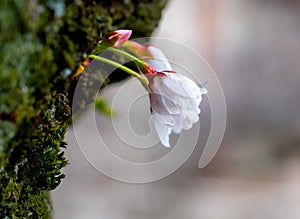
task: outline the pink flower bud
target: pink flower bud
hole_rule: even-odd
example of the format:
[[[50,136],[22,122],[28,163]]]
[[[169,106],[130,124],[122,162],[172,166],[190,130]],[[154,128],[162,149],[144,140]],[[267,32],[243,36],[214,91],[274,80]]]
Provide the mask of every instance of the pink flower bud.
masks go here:
[[[107,34],[101,43],[101,46],[108,47],[117,47],[122,45],[130,38],[132,31],[130,30],[117,30],[112,32],[111,32]]]
[[[148,58],[154,58],[153,54],[148,50],[148,46],[145,46],[133,41],[127,41],[124,45],[123,43],[124,48],[128,49],[130,52],[134,53],[137,57],[141,59]]]
[[[132,33],[132,31],[130,30],[118,30],[114,31],[114,32],[119,34],[120,38],[115,42],[114,46],[117,47],[123,45],[130,37]]]

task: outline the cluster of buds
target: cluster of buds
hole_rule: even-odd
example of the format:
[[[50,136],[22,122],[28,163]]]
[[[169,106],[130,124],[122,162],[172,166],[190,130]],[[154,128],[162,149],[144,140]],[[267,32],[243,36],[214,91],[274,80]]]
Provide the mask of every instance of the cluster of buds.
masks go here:
[[[96,54],[104,50],[109,49],[131,59],[137,66],[141,73],[133,73],[133,71],[123,66],[122,70],[138,78],[143,84],[149,93],[150,105],[155,128],[162,144],[166,147],[170,147],[169,136],[172,132],[179,134],[182,130],[187,130],[191,128],[194,123],[198,122],[199,118],[200,110],[199,106],[202,99],[202,94],[207,94],[207,90],[203,87],[198,85],[190,79],[173,71],[171,66],[164,54],[161,50],[153,46],[145,46],[129,40],[132,32],[131,30],[118,30],[108,34],[99,44],[95,53]],[[118,64],[112,61],[108,61],[103,58],[97,60],[100,60],[118,67]],[[134,54],[134,56],[120,49],[121,47]],[[95,55],[89,57],[95,58]]]

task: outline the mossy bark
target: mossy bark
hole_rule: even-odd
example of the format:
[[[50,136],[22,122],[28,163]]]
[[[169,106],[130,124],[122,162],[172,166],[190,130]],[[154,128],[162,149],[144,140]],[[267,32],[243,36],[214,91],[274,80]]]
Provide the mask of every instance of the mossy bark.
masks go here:
[[[65,176],[60,170],[68,163],[60,149],[67,145],[63,142],[65,132],[70,121],[70,104],[72,97],[72,90],[75,86],[78,79],[71,77],[87,54],[91,52],[103,35],[110,31],[117,29],[132,29],[135,37],[142,37],[149,36],[157,25],[161,17],[161,12],[167,1],[146,0],[142,1],[132,0],[98,1],[84,0],[86,1],[52,0],[47,1],[37,0],[26,1],[20,0],[1,0],[0,5],[0,94],[0,186],[0,214],[1,218],[51,218],[52,211],[49,196],[49,190],[54,190]],[[125,78],[121,76],[116,76],[110,81],[117,81]],[[101,77],[101,72],[97,75]]]

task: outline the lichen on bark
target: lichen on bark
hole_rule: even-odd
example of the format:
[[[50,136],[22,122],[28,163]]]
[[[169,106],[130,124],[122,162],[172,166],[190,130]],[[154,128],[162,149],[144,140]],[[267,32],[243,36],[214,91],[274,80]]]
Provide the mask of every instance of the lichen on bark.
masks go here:
[[[149,36],[157,25],[161,17],[161,12],[167,1],[147,0],[126,0],[104,1],[79,0],[75,1],[65,0],[50,0],[46,1],[38,0],[25,1],[21,0],[1,0],[0,5],[0,101],[0,194],[0,212],[1,218],[51,218],[52,212],[49,191],[55,189],[65,176],[61,170],[68,163],[61,149],[65,147],[64,135],[70,122],[72,93],[78,79],[71,77],[81,62],[85,59],[85,55],[91,52],[103,35],[116,29],[132,29],[135,37],[142,37]],[[110,82],[122,80],[123,76],[114,75]],[[101,81],[101,71],[97,75]]]

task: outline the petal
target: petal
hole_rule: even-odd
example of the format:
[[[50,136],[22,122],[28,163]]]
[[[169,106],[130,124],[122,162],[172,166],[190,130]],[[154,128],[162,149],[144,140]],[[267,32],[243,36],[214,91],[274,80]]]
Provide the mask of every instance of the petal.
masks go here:
[[[189,96],[187,89],[189,89],[191,86],[184,87],[178,83],[178,77],[170,76],[167,77],[158,75],[154,77],[150,96],[152,96],[151,106],[152,104],[155,111],[161,114],[180,114],[182,111],[187,110],[196,112],[198,115],[200,112],[199,106],[202,99],[202,94],[200,88],[196,84],[192,82],[196,87],[198,94],[192,93]],[[179,93],[179,89],[181,92]]]
[[[167,70],[172,71],[172,70],[171,66],[163,52],[159,49],[155,47],[151,46],[148,46],[147,49],[153,56],[155,58],[148,58],[144,59],[145,61],[157,71],[160,72],[166,71]]]
[[[172,131],[177,134],[179,134],[182,130],[182,129],[186,130],[191,129],[194,123],[198,122],[199,118],[197,112],[189,111],[185,111],[180,115],[176,115],[172,118],[174,118],[174,124],[172,127]]]
[[[179,134],[182,130],[182,116],[180,115],[173,115],[174,120],[174,124],[172,128],[172,131],[177,134]]]
[[[203,94],[207,94],[208,92],[206,88],[200,84],[198,84],[198,86],[200,89],[202,93]]]
[[[169,135],[170,135],[172,130],[173,120],[172,118],[168,116],[164,116],[157,114],[155,114],[153,119],[155,128],[162,144],[166,147],[170,147],[169,139]]]
[[[132,33],[132,30],[125,30],[121,29],[123,30],[119,30],[113,31],[117,33],[121,36],[118,40],[117,40],[114,46],[118,47],[119,46],[125,43],[130,37]]]
[[[182,127],[185,131],[186,130],[190,129],[194,123],[198,122],[199,118],[198,114],[195,112],[191,111],[187,111],[183,113]]]
[[[189,104],[187,105],[186,110],[197,112],[199,115],[200,111],[200,110],[199,106],[202,99],[202,97],[198,98],[200,99],[189,99]]]
[[[154,78],[154,87],[153,92],[159,94],[162,101],[161,101],[163,105],[167,108],[168,108],[168,112],[171,114],[177,114],[181,112],[186,106],[189,102],[189,101],[190,100],[185,97],[178,96],[176,93],[170,91],[170,89],[163,84],[161,80],[165,77],[163,77],[158,76]],[[169,86],[173,86],[175,84],[172,84]]]
[[[153,113],[157,113],[162,115],[166,115],[175,114],[173,113],[177,110],[179,114],[180,111],[176,105],[171,101],[165,98],[161,95],[156,93],[150,93],[149,95],[150,99],[150,103],[153,110]]]
[[[180,96],[187,97],[192,99],[196,99],[200,104],[199,98],[200,100],[202,93],[199,87],[190,79],[182,75],[169,73],[166,73],[168,77],[161,78],[162,83],[167,92],[175,94]]]
[[[171,93],[166,92],[166,90],[163,85],[162,85],[160,80],[161,78],[162,77],[158,76],[154,78],[154,84],[152,92],[153,96],[160,100],[155,102],[159,104],[155,107],[158,108],[164,109],[165,110],[160,110],[161,113],[159,114],[166,114],[164,113],[172,114],[176,114],[180,113],[181,109],[181,105],[176,102],[179,101],[175,98],[177,97],[175,96]]]

